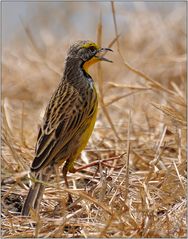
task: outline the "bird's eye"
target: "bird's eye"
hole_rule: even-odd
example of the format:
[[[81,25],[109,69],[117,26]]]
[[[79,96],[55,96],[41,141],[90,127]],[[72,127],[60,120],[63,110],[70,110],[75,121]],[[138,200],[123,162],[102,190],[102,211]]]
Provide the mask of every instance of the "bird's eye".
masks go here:
[[[90,46],[89,48],[91,52],[95,52],[96,50],[97,49],[93,46]]]

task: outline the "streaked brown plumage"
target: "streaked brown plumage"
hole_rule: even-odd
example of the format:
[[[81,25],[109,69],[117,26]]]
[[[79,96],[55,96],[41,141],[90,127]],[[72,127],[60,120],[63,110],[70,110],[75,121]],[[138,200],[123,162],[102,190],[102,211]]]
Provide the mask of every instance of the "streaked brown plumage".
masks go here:
[[[72,45],[69,50],[65,64],[65,68],[63,77],[59,85],[53,95],[46,109],[45,115],[38,136],[35,152],[35,157],[31,166],[32,176],[36,178],[36,182],[32,186],[27,197],[22,211],[22,215],[28,215],[31,208],[38,210],[45,187],[41,181],[48,181],[54,169],[54,165],[60,166],[64,162],[63,173],[65,183],[68,188],[67,176],[66,178],[67,172],[74,172],[73,164],[81,152],[85,147],[93,130],[96,119],[98,102],[97,99],[97,94],[94,83],[91,77],[87,72],[87,68],[91,65],[99,61],[110,61],[105,58],[97,54],[102,51],[111,50],[107,48],[100,48],[94,43],[90,41],[79,41]]]

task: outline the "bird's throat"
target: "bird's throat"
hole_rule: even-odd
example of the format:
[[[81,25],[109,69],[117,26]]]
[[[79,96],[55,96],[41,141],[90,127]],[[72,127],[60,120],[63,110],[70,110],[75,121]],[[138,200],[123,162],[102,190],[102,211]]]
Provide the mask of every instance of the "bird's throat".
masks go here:
[[[84,62],[83,66],[82,66],[84,71],[89,74],[88,71],[89,67],[94,64],[100,61],[98,58],[94,57],[91,58],[91,59],[85,62]]]

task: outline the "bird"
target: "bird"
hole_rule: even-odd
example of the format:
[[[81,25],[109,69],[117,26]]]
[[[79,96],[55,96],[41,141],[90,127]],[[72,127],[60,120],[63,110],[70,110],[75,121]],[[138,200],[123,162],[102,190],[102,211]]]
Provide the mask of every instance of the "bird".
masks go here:
[[[79,40],[71,45],[68,51],[65,61],[63,75],[58,86],[52,95],[46,109],[39,131],[35,148],[35,155],[30,170],[31,179],[33,177],[32,183],[23,206],[21,214],[25,216],[31,215],[31,209],[36,210],[38,213],[45,188],[45,182],[48,182],[54,171],[54,167],[59,167],[63,165],[62,172],[66,188],[69,188],[67,177],[68,172],[75,173],[74,163],[86,146],[91,135],[96,121],[98,105],[98,95],[96,90],[95,83],[88,71],[89,66],[101,61],[112,62],[112,61],[104,57],[104,54],[113,49],[107,48],[102,48],[97,44],[90,40]]]

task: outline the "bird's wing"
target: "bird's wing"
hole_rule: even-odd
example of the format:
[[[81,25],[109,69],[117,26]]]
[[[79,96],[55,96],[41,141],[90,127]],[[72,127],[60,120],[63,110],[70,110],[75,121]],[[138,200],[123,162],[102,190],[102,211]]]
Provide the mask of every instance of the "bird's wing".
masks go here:
[[[88,113],[85,107],[84,103],[77,90],[73,87],[68,86],[64,85],[57,89],[55,93],[52,97],[47,108],[44,118],[43,123],[40,129],[37,142],[35,151],[36,155],[34,159],[32,164],[31,169],[34,170],[40,169],[41,166],[48,164],[53,158],[74,136],[77,131],[89,115],[89,110]]]

